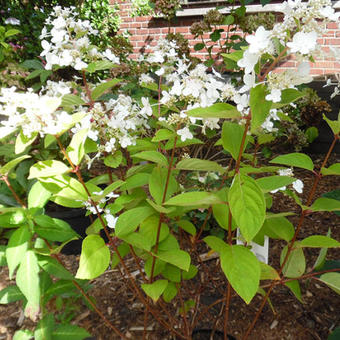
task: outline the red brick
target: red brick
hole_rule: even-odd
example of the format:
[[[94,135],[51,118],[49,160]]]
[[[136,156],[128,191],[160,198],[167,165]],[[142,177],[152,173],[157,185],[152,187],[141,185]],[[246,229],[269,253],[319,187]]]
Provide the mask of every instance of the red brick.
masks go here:
[[[130,24],[130,27],[133,28],[141,28],[141,23],[138,23],[134,22]]]
[[[176,27],[175,29],[175,33],[189,33],[189,27]]]
[[[334,68],[334,62],[330,61],[317,61],[314,63],[312,63],[311,67],[314,68]]]
[[[328,45],[340,45],[340,38],[325,38],[325,44]]]
[[[280,67],[288,67],[286,68],[291,67],[296,67],[296,62],[294,61],[285,61],[284,63],[280,64]]]
[[[326,69],[328,68],[324,69],[324,74],[334,74],[339,73],[339,69],[334,68],[328,69]]]
[[[137,47],[143,47],[147,45],[145,41],[141,41],[137,42]]]
[[[159,34],[160,33],[160,29],[158,28],[151,28],[153,29],[149,29],[149,34]]]
[[[324,33],[326,34],[323,34],[323,37],[333,37],[337,36],[334,34],[338,31],[333,30],[329,30]]]
[[[328,23],[327,26],[328,29],[337,29],[338,28],[338,24],[335,22],[330,22],[332,23]]]
[[[318,69],[314,68],[313,67],[310,71],[310,74],[315,75],[319,75],[324,74],[324,70],[319,68]]]

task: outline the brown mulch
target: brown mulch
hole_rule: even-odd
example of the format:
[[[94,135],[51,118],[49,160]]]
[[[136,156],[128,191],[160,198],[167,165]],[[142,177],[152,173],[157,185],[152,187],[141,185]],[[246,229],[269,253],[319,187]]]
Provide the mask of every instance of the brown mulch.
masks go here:
[[[262,313],[252,334],[248,339],[259,340],[280,340],[285,339],[300,340],[326,340],[330,332],[340,325],[340,297],[334,292],[322,283],[315,280],[306,280],[301,282],[301,287],[303,303],[299,302],[286,286],[277,286],[272,293],[270,298],[274,311],[267,305]],[[108,319],[124,333],[126,337],[133,339],[142,339],[144,314],[143,306],[131,291],[118,269],[110,269],[103,275],[92,282],[93,287],[90,293],[95,299],[99,308],[103,311]],[[237,296],[232,296],[228,332],[240,340],[258,310],[262,297],[257,295],[248,306]],[[330,227],[334,239],[340,240],[340,217],[333,213],[321,212],[306,216],[299,238],[303,238],[315,234],[325,235]],[[20,311],[20,302],[0,306],[0,339],[10,340],[16,329],[25,328],[32,328],[33,324],[30,320],[23,318]],[[95,312],[89,312],[85,306],[79,303],[76,312],[76,323],[87,329],[98,340],[120,339],[111,330],[107,328]],[[226,290],[226,281],[224,276],[215,270],[208,279],[209,282],[200,299],[201,309],[222,297],[221,293]],[[272,211],[276,213],[288,211],[300,212],[293,200],[278,192],[274,197]],[[149,315],[148,322],[148,339],[160,340],[175,339]],[[217,317],[217,329],[223,330],[223,320],[218,320],[221,304],[204,313],[202,320],[198,326],[202,328],[211,328]],[[340,188],[339,176],[328,176],[323,178],[319,186],[315,197],[319,197],[323,193]],[[284,244],[282,241],[271,240],[269,263],[277,269],[281,251]],[[313,175],[307,171],[297,170],[294,174],[304,182],[304,192],[302,196],[304,203],[313,181]],[[305,253],[307,261],[307,268],[311,268],[319,253],[318,249],[305,248]],[[77,271],[78,256],[68,256],[61,256],[69,269],[73,272]],[[10,283],[7,268],[0,266],[0,290]],[[329,249],[327,259],[339,259],[339,250]],[[136,270],[133,259],[127,256],[127,265],[132,273]],[[205,262],[209,266],[214,267],[217,259]],[[289,218],[295,226],[299,215]],[[333,161],[339,162],[339,158],[334,156]],[[176,316],[174,307],[170,314]],[[141,277],[137,275],[137,280],[142,282]]]

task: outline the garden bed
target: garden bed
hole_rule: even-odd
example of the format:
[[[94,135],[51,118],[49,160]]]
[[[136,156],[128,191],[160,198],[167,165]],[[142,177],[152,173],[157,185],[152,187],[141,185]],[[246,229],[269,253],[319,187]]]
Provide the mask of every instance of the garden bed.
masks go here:
[[[299,302],[286,286],[278,286],[271,295],[271,300],[275,313],[267,305],[249,339],[281,340],[285,339],[300,340],[327,339],[329,333],[340,325],[339,311],[340,307],[340,297],[323,284],[315,280],[301,282],[301,286],[303,303]],[[98,305],[110,321],[128,337],[132,339],[142,339],[144,314],[143,306],[129,289],[117,268],[107,270],[107,272],[92,282],[93,287],[90,293],[95,299]],[[259,295],[255,297],[248,308],[242,299],[234,295],[231,300],[230,321],[228,331],[239,340],[252,320],[260,304],[262,299]],[[333,213],[325,212],[319,212],[306,217],[300,236],[302,238],[317,234],[325,235],[330,227],[333,231],[333,239],[340,239],[340,217]],[[9,305],[0,306],[0,339],[10,340],[15,331],[21,328],[34,328],[31,321],[23,317],[18,303],[13,303]],[[119,339],[104,324],[95,312],[88,311],[86,306],[77,304],[73,310],[76,314],[75,323],[85,328],[98,340]],[[211,277],[214,284],[210,282],[200,298],[200,311],[222,297],[221,293],[226,287],[226,280],[224,275],[219,272],[214,272]],[[276,213],[288,211],[300,212],[293,200],[280,193],[275,193],[272,211]],[[223,329],[223,320],[218,319],[221,304],[217,304],[210,312],[206,312],[197,327],[202,328],[211,328],[217,317],[217,329]],[[172,339],[174,338],[149,316],[148,329],[149,339]],[[316,196],[340,188],[338,177],[328,176],[323,178],[318,188]],[[271,239],[269,263],[276,269],[279,265],[279,257],[284,242]],[[303,170],[296,170],[296,176],[304,182],[303,200],[311,187],[313,177],[310,172]],[[75,273],[78,265],[79,257],[62,255],[62,259],[70,270]],[[312,266],[318,255],[319,249],[306,248],[307,268]],[[0,289],[10,284],[7,267],[0,267]],[[329,259],[337,259],[339,254],[337,249],[328,249]],[[137,273],[134,262],[132,258],[126,261],[132,273]],[[217,259],[212,259],[203,263],[211,269],[217,264]],[[339,162],[339,155],[334,155],[330,163]],[[313,157],[316,164],[320,162],[322,155]],[[289,219],[296,224],[298,217],[294,216]]]

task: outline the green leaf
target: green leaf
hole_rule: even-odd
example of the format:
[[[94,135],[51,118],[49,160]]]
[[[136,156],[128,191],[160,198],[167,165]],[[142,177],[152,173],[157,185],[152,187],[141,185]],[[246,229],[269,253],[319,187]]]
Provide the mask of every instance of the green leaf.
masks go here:
[[[86,69],[89,73],[92,73],[97,71],[111,69],[116,66],[116,64],[107,60],[101,60],[103,61],[91,62]]]
[[[157,257],[167,263],[169,263],[183,270],[188,271],[190,267],[190,260],[191,262],[190,256],[187,252],[177,249],[173,249],[175,250],[167,250],[163,251],[159,250],[157,254],[153,254]]]
[[[327,123],[331,129],[334,135],[338,135],[340,132],[340,112],[339,115],[338,120],[334,120],[334,121],[327,118],[326,115],[323,115],[323,118]]]
[[[226,122],[223,123],[222,132],[222,144],[224,149],[230,153],[235,160],[237,160],[240,151],[242,139],[244,132],[244,127],[236,123]],[[242,151],[244,150],[247,144],[247,140],[246,142]]]
[[[212,206],[213,210],[213,215],[218,224],[223,228],[223,229],[228,230],[229,222],[229,206],[226,202],[225,204],[216,204]],[[229,188],[224,188],[216,193],[216,195],[220,197],[223,201],[227,202],[228,200],[228,194]],[[232,221],[232,229],[234,229],[235,225],[234,221]]]
[[[6,31],[5,34],[5,38],[7,38],[18,34],[22,32],[21,31],[17,29],[10,29]]]
[[[15,153],[18,154],[19,154],[25,151],[26,148],[34,142],[38,134],[37,132],[32,133],[32,136],[30,137],[25,136],[21,130],[16,139],[15,146]]]
[[[44,187],[54,193],[54,196],[52,196],[51,200],[60,205],[73,208],[78,208],[83,207],[83,201],[87,201],[88,197],[87,193],[84,188],[82,184],[77,180],[71,177],[63,175],[65,176],[58,176],[46,178],[41,178],[39,179],[42,183]],[[47,183],[53,183],[51,186]],[[99,192],[100,189],[97,187]],[[89,184],[86,185],[89,186]]]
[[[156,258],[155,262],[154,263],[154,267],[153,276],[155,277],[159,275],[161,273],[164,268],[166,264],[165,262],[161,260]],[[151,276],[151,274],[153,262],[153,257],[150,256],[146,262],[145,263],[144,268],[145,272],[149,279]]]
[[[20,300],[24,299],[24,296],[20,290],[16,285],[10,285],[0,291],[0,304],[6,304]]]
[[[39,322],[35,330],[34,335],[34,339],[37,340],[52,340],[52,332],[54,328],[55,324],[54,318],[53,314],[46,314]]]
[[[157,151],[144,151],[133,155],[132,157],[134,157],[149,161],[150,161],[165,167],[168,167],[168,162],[165,156],[161,153]]]
[[[185,141],[177,140],[176,147],[177,148],[185,147],[190,145],[199,144],[204,144],[202,141],[196,138],[191,138],[193,139],[188,139]],[[174,147],[174,139],[170,139],[166,144],[164,147],[165,150],[172,150]]]
[[[63,174],[71,171],[71,169],[63,163],[59,161],[55,160],[44,160],[46,161],[41,161],[33,165],[30,169],[30,171],[28,179],[38,178],[43,177],[50,177]]]
[[[295,181],[296,181],[296,178],[287,176],[270,176],[266,177],[263,177],[256,180],[256,182],[263,192],[269,192],[280,188],[291,184]]]
[[[12,340],[31,340],[33,336],[34,335],[32,331],[28,330],[17,330],[14,335]]]
[[[104,158],[104,164],[109,167],[113,168],[117,168],[121,163],[123,159],[123,157],[121,151],[116,151],[113,155],[109,155]]]
[[[36,224],[34,227],[34,231],[41,237],[51,241],[55,241],[62,242],[70,240],[74,238],[78,238],[79,236],[70,226],[68,223],[60,219],[50,217],[46,215],[39,215],[34,217]]]
[[[340,202],[339,200],[328,198],[322,197],[315,200],[310,208],[313,211],[340,211]]]
[[[169,180],[168,182],[166,194],[164,196],[164,193],[166,186],[168,175],[168,169],[159,167],[155,167],[153,170],[149,179],[149,189],[150,193],[157,204],[161,205],[163,202],[163,197],[165,202],[167,200],[177,191],[178,186],[176,181],[172,175],[169,176]]]
[[[163,298],[165,302],[169,303],[177,294],[177,288],[174,282],[169,282],[166,288],[163,293]]]
[[[280,277],[278,273],[274,268],[267,264],[262,262],[260,262],[261,273],[260,280],[280,280]]]
[[[142,173],[137,173],[126,179],[125,183],[121,188],[121,190],[130,190],[135,188],[142,187],[147,184],[148,184],[150,176],[150,174],[148,173],[140,172]]]
[[[305,96],[305,94],[304,93],[294,89],[286,89],[281,91],[281,101],[278,103],[274,103],[272,104],[272,108],[279,108],[288,105],[297,100]]]
[[[181,280],[181,271],[179,268],[167,263],[162,271],[162,274],[164,278],[170,280],[168,281],[179,283]]]
[[[158,280],[150,284],[142,284],[141,286],[145,293],[155,302],[156,302],[163,293],[165,290],[168,284],[168,281],[166,280]]]
[[[321,268],[325,265],[328,248],[324,247],[326,248],[321,248],[318,256],[314,264],[313,269],[317,271],[321,270]],[[330,237],[331,235],[331,230],[329,229],[326,236]]]
[[[74,325],[66,324],[61,324],[57,325],[52,335],[52,339],[55,340],[82,340],[89,337],[90,335],[86,330],[80,327]]]
[[[293,278],[299,277],[304,274],[306,267],[306,263],[303,248],[299,247],[297,243],[296,242],[297,247],[294,246],[292,252],[291,252],[287,261],[283,269],[283,273],[286,277]],[[284,259],[287,253],[287,246],[285,246],[281,253],[280,261],[280,265],[282,265]]]
[[[219,30],[214,30],[210,35],[210,39],[214,42],[218,41],[221,37],[221,32],[220,34]]]
[[[39,60],[33,59],[29,59],[31,60],[25,60],[22,64],[21,62],[20,66],[27,69],[39,69],[44,70],[44,67],[41,61]]]
[[[153,137],[151,141],[154,142],[158,142],[171,139],[172,138],[174,138],[174,132],[167,129],[161,129],[157,131],[156,132],[156,133],[154,137]]]
[[[284,284],[292,291],[292,292],[298,300],[302,303],[303,303],[301,292],[300,285],[298,280],[292,280],[294,281],[289,281]]]
[[[223,25],[230,25],[234,23],[234,16],[232,15],[229,15],[225,16],[223,21]]]
[[[299,242],[299,246],[303,247],[322,248],[336,248],[340,247],[340,242],[332,238],[326,236],[320,235],[315,235],[307,237]]]
[[[340,163],[336,163],[334,164],[333,164],[327,168],[322,168],[321,170],[321,174],[325,176],[330,175],[336,175],[340,176]]]
[[[108,268],[110,261],[110,251],[106,245],[103,239],[98,235],[88,235],[84,240],[82,244],[82,248],[78,270],[76,274],[76,278],[81,279],[86,279],[90,280],[95,278],[101,275]]]
[[[208,236],[204,238],[204,240],[208,245],[211,249],[221,254],[226,250],[227,244],[227,243],[222,240],[222,239],[215,236]]]
[[[32,156],[24,155],[12,160],[0,168],[0,175],[8,175],[9,172],[16,167],[19,163],[25,159],[30,158]]]
[[[180,194],[174,197],[173,197],[163,204],[166,205],[182,206],[185,207],[187,206],[192,207],[201,207],[205,205],[222,204],[223,202],[220,198],[215,195],[208,192],[200,192],[197,191],[193,192],[189,192]]]
[[[156,245],[156,240],[158,231],[158,227],[160,222],[160,216],[156,215],[152,215],[143,221],[140,226],[139,231],[142,234],[149,240],[152,246]],[[159,242],[163,241],[169,234],[169,228],[165,223],[161,223],[160,226]]]
[[[194,49],[195,51],[199,51],[205,48],[205,45],[202,43],[198,43],[194,45]]]
[[[319,135],[318,129],[315,127],[314,126],[307,128],[307,129],[304,134],[305,134],[305,135],[307,139],[308,143],[312,143]]]
[[[119,237],[130,234],[130,233],[134,232],[137,228],[145,219],[154,214],[154,210],[150,207],[146,206],[142,206],[144,207],[139,207],[131,209],[127,211],[120,215],[117,221],[115,228],[116,235]]]
[[[228,119],[241,118],[240,114],[236,108],[236,107],[230,104],[226,103],[216,103],[211,106],[203,108],[197,108],[189,110],[185,113],[190,117],[205,118],[221,118]]]
[[[35,70],[33,71],[26,77],[25,78],[26,81],[29,80],[33,79],[41,75],[44,70],[42,70],[38,69],[40,70]]]
[[[254,254],[246,247],[239,245],[229,246],[227,244],[220,256],[222,269],[231,285],[238,295],[248,304],[249,304],[258,290],[261,271],[259,262]]]
[[[0,245],[0,266],[7,266],[6,255],[5,253],[7,246],[3,245]]]
[[[293,224],[287,219],[283,217],[280,217],[276,218],[267,218],[264,222],[262,229],[263,233],[271,238],[276,239],[282,239],[288,242],[293,238],[295,230]]]
[[[61,105],[64,107],[69,107],[83,105],[85,104],[85,101],[78,96],[76,95],[71,94],[67,94],[63,96],[62,99]]]
[[[84,147],[85,141],[87,137],[88,129],[83,129],[74,134],[73,136],[70,144],[67,148],[66,151],[71,161],[74,165],[79,165],[83,158],[85,153],[85,149]]]
[[[266,206],[264,196],[260,188],[254,179],[250,177],[240,174],[236,174],[228,195],[230,208],[232,215],[241,231],[243,236],[247,242],[250,242],[262,227],[265,217]]]
[[[60,264],[56,259],[49,256],[47,256],[37,255],[38,261],[39,266],[45,271],[49,274],[60,279],[69,280],[73,280],[73,275]]]
[[[133,232],[127,235],[120,236],[120,238],[130,245],[147,251],[148,252],[150,252],[152,247],[152,245],[151,240],[144,235],[144,234],[137,232]]]
[[[43,298],[44,303],[46,303],[52,298],[55,296],[64,296],[62,297],[69,296],[74,295],[74,294],[76,290],[75,286],[72,281],[66,280],[68,281],[62,280],[58,280],[49,287],[48,288],[45,292]]]
[[[29,242],[31,238],[31,234],[27,226],[22,226],[14,231],[9,240],[8,245],[6,249],[6,256],[9,272],[9,278],[12,279],[14,271],[21,262],[24,257],[27,250]]]
[[[39,311],[40,301],[40,296],[39,273],[39,268],[37,258],[33,250],[28,250],[22,260],[16,275],[16,283],[19,288],[27,300],[26,313],[34,319]]]
[[[45,189],[41,183],[37,181],[31,188],[28,195],[28,208],[43,208],[51,196],[51,193],[47,190]]]
[[[95,88],[92,92],[91,95],[93,100],[95,100],[101,96],[105,91],[111,88],[123,80],[119,79],[113,79],[103,83],[102,83]]]
[[[334,272],[329,272],[331,273],[326,273],[320,276],[320,281],[324,282],[326,284],[333,290],[338,294],[340,295],[340,273]]]
[[[217,172],[224,173],[225,171],[222,166],[217,163],[217,162],[195,158],[191,158],[189,159],[184,159],[177,163],[176,168],[176,169],[180,170],[205,171],[212,171]]]
[[[288,166],[297,167],[313,171],[314,166],[313,162],[310,157],[304,154],[300,153],[289,153],[291,154],[282,155],[277,157],[270,161],[270,163],[282,164]]]
[[[260,84],[255,87],[251,88],[250,93],[250,103],[249,101],[250,106],[252,119],[251,122],[251,131],[254,132],[257,128],[261,126],[266,119],[269,113],[270,109],[272,105],[272,102],[265,99],[267,92],[265,84]]]
[[[182,272],[182,276],[183,280],[189,280],[195,277],[198,272],[198,270],[196,266],[192,265],[191,264],[188,272],[184,271]]]
[[[188,233],[192,235],[192,236],[196,235],[196,228],[190,221],[186,220],[181,220],[177,222],[178,226]]]

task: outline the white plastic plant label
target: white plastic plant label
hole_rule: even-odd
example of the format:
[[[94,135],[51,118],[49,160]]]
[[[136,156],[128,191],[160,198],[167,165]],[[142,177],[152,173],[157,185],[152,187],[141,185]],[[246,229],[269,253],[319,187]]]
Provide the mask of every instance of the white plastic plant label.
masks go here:
[[[268,264],[269,250],[269,238],[266,236],[264,236],[264,244],[262,247],[261,245],[254,242],[252,242],[248,245],[251,247],[251,251],[255,254],[259,261]],[[245,244],[244,243],[243,239],[242,241],[242,236],[239,229],[237,229],[237,240],[236,244],[241,245]]]

